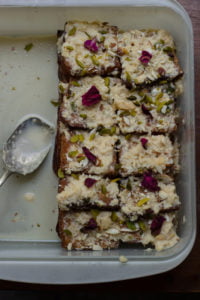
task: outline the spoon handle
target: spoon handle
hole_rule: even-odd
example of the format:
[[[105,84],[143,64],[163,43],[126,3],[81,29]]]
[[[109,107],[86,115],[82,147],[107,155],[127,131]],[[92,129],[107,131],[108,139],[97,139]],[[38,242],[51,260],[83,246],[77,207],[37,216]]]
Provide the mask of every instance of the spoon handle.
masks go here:
[[[6,180],[12,173],[11,171],[7,170],[5,170],[5,171],[1,177],[0,178],[0,185],[1,187]]]

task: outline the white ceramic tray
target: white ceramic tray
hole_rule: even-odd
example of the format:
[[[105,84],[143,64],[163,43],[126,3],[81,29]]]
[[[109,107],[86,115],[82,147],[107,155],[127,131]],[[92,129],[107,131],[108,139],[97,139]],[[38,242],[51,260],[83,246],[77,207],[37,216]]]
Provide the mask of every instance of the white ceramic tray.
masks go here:
[[[195,182],[195,158],[194,105],[194,81],[193,38],[192,26],[188,15],[179,4],[171,0],[139,0],[113,1],[109,0],[55,1],[46,0],[40,1],[4,1],[0,0],[0,35],[8,38],[0,38],[1,49],[0,54],[1,89],[0,100],[0,134],[1,146],[12,131],[20,118],[29,113],[39,114],[56,124],[56,109],[50,104],[50,100],[57,98],[57,74],[55,38],[57,29],[62,29],[65,21],[71,19],[108,21],[123,29],[138,28],[163,28],[169,31],[175,38],[177,45],[178,55],[185,73],[184,82],[185,91],[180,100],[181,113],[184,119],[184,124],[180,127],[181,155],[181,173],[178,180],[178,190],[182,204],[178,229],[181,240],[175,247],[161,252],[147,251],[132,247],[115,250],[95,252],[87,251],[72,251],[67,252],[61,248],[55,230],[57,215],[57,210],[55,198],[57,186],[57,180],[53,173],[51,164],[52,152],[39,170],[26,178],[12,176],[0,190],[0,279],[39,283],[66,284],[103,282],[135,278],[160,273],[175,267],[183,261],[191,250],[195,239],[196,229]],[[26,192],[32,192],[36,195],[32,202],[27,202],[23,197]],[[126,264],[120,263],[118,259],[120,255],[124,255],[129,259]],[[34,47],[27,53],[23,47],[32,41]]]

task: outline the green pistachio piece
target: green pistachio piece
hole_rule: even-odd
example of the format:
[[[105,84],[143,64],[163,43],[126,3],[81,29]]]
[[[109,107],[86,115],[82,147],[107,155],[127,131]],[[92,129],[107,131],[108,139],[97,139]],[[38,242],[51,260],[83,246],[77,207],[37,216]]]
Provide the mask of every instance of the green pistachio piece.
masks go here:
[[[63,93],[65,92],[65,90],[63,86],[62,87],[62,83],[61,85],[60,83],[58,87],[60,92]]]
[[[105,195],[107,192],[106,186],[104,185],[102,185],[101,188],[101,192]]]
[[[91,35],[90,36],[88,32],[84,32],[90,40],[92,38]]]
[[[81,61],[76,58],[77,59],[75,59],[78,66],[83,69],[85,68],[85,66]]]
[[[72,235],[71,231],[67,229],[64,229],[64,233],[68,236],[71,237]]]
[[[126,57],[125,60],[127,61],[131,61],[131,58],[130,57]]]
[[[132,136],[133,135],[129,133],[129,135],[128,133],[125,137],[126,140],[130,140]]]
[[[81,157],[77,157],[77,161],[80,162],[86,158],[85,156],[79,156]]]
[[[74,102],[71,102],[70,105],[73,111],[76,111],[76,106]]]
[[[168,46],[164,48],[163,47],[163,52],[168,53],[166,54],[173,53],[174,53],[174,50],[176,50]]]
[[[100,211],[96,209],[92,209],[90,212],[94,219],[96,219],[96,218],[100,213]]]
[[[77,30],[75,26],[73,26],[68,33],[69,36],[71,36],[75,35],[76,31]]]
[[[75,81],[71,81],[70,84],[77,87],[81,87],[80,86],[79,82]]]
[[[130,82],[132,81],[130,73],[126,72],[126,80],[128,83],[132,83]]]
[[[116,132],[116,128],[117,127],[113,126],[110,128],[110,134],[111,136],[115,134]]]
[[[117,212],[112,212],[111,216],[111,220],[114,222],[118,222],[119,220],[119,218],[117,214],[115,213]]]
[[[99,62],[96,56],[97,55],[93,55],[89,57],[91,58],[93,64],[97,66],[99,66]]]
[[[110,85],[110,79],[111,78],[108,77],[104,78],[104,82],[106,87],[109,87]]]
[[[134,117],[136,116],[136,111],[134,109],[130,111],[130,115]]]
[[[127,228],[132,229],[130,230],[136,231],[137,229],[135,223],[130,221],[127,221],[126,224]]]
[[[128,97],[127,98],[127,99],[133,101],[133,100],[137,100],[137,97],[133,95],[132,95]]]
[[[72,151],[68,153],[68,156],[72,158],[74,158],[78,153],[78,151],[76,150],[74,151]]]
[[[109,32],[106,30],[100,30],[99,33],[103,34],[107,34]]]
[[[92,133],[89,138],[90,142],[91,141],[95,139],[95,133]]]
[[[85,114],[80,114],[80,117],[84,119],[87,119],[87,115]]]
[[[100,38],[100,42],[103,43],[105,40],[105,36],[101,36]]]
[[[121,178],[114,178],[116,179],[112,179],[111,182],[116,182],[120,181]]]
[[[63,172],[60,167],[58,170],[58,173],[57,174],[60,179],[64,178],[65,177]]]
[[[115,171],[119,171],[121,167],[121,164],[115,164]]]
[[[66,46],[66,49],[70,51],[73,51],[75,49],[71,46]]]
[[[28,52],[33,48],[33,43],[28,43],[30,44],[25,45],[24,50]]]
[[[59,106],[60,103],[61,102],[52,100],[50,101],[52,105],[56,107]]]
[[[127,190],[132,191],[132,186],[130,180],[128,180],[126,187]]]
[[[72,173],[71,175],[74,179],[79,180],[79,174]]]
[[[146,230],[146,226],[144,222],[140,220],[139,222],[138,220],[138,224],[141,230],[144,231]]]
[[[119,115],[121,117],[125,116],[129,116],[130,114],[130,112],[126,110],[122,111]]]

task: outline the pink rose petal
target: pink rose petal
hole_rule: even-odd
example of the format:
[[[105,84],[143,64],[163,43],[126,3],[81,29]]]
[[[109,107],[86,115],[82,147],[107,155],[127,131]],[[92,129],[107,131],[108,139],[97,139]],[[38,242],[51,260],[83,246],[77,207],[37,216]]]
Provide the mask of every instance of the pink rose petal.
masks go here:
[[[98,53],[98,47],[96,42],[96,38],[95,38],[91,40],[86,40],[84,43],[84,47],[92,52],[96,53],[97,51]]]
[[[82,96],[82,105],[87,106],[91,106],[100,102],[101,100],[102,99],[98,89],[94,86],[93,86],[83,95]]]
[[[94,164],[96,164],[97,158],[94,154],[93,155],[87,147],[83,147],[82,149],[85,155],[88,159],[90,161]]]
[[[159,191],[160,189],[159,185],[158,187],[158,183],[156,179],[156,178],[153,177],[150,172],[149,173],[145,173],[143,177],[143,179],[141,183],[142,186],[150,191],[155,192],[155,191]]]
[[[143,65],[144,64],[147,65],[151,59],[152,58],[152,54],[147,51],[144,50],[143,49],[142,54],[139,59]]]
[[[154,235],[154,236],[159,234],[161,230],[163,224],[166,219],[164,216],[159,215],[157,216],[153,219],[151,224],[150,227],[152,235]]]
[[[144,149],[148,149],[147,148],[148,139],[144,138],[141,138],[140,140],[142,145]]]
[[[93,185],[98,181],[92,178],[86,178],[84,182],[85,185],[89,188],[93,186]]]

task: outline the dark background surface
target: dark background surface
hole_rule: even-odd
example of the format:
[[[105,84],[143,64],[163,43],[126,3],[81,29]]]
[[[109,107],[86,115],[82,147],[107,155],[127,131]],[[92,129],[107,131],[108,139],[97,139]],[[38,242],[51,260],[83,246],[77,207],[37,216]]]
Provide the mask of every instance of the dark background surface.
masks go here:
[[[138,299],[138,292],[146,291],[147,292],[173,292],[191,293],[200,292],[200,240],[199,221],[198,219],[197,230],[197,237],[194,248],[186,260],[180,265],[171,271],[157,275],[139,279],[129,280],[112,283],[85,285],[58,285],[45,285],[29,284],[6,281],[0,280],[0,299],[7,299],[11,298],[22,299],[44,299],[45,295],[49,299],[64,299],[62,295],[72,298],[76,296],[81,299],[105,298],[103,300],[114,298],[118,298],[122,296],[124,299],[131,296]],[[191,17],[193,25],[195,46],[195,89],[196,111],[196,161],[197,183],[197,200],[198,218],[199,220],[200,213],[199,192],[200,192],[198,184],[200,176],[200,158],[198,154],[200,151],[200,116],[198,113],[200,110],[200,90],[199,86],[200,74],[200,0],[178,0],[185,8]],[[152,298],[149,293],[148,299]]]

